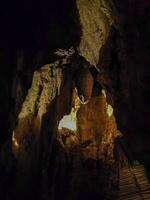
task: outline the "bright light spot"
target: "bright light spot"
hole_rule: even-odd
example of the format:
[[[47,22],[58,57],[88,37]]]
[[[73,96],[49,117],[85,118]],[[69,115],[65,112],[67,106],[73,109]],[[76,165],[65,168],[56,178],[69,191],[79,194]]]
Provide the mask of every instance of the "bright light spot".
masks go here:
[[[19,148],[19,145],[16,139],[15,138],[14,133],[13,131],[12,140],[13,144],[18,148]]]
[[[75,93],[75,101],[74,105],[71,110],[71,113],[68,115],[66,115],[60,120],[58,128],[59,130],[63,128],[65,128],[69,129],[73,131],[76,131],[77,129],[77,112],[80,107],[81,103],[79,97],[78,98],[76,91]]]
[[[110,104],[106,103],[106,112],[109,117],[111,117],[113,114],[113,108]],[[106,93],[104,89],[102,89],[102,93],[105,98],[106,98]]]
[[[76,125],[76,112],[71,111],[70,115],[65,115],[62,119],[59,124],[58,129],[67,128],[71,130],[75,131],[77,126]]]
[[[106,93],[104,89],[102,89],[102,93],[105,98],[106,98]]]
[[[108,116],[111,117],[113,113],[113,109],[111,105],[109,104],[107,104],[107,110],[106,111]]]

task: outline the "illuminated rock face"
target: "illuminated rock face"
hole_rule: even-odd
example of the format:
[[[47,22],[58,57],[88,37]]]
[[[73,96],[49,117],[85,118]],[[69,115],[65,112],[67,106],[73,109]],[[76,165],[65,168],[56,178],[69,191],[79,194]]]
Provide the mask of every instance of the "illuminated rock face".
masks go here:
[[[79,14],[79,18],[81,25],[82,33],[81,37],[81,41],[79,47],[81,55],[85,57],[92,65],[97,65],[99,60],[99,55],[101,47],[105,44],[107,37],[108,36],[110,27],[113,22],[113,16],[110,7],[109,1],[105,0],[95,0],[91,1],[87,0],[78,0],[76,1]]]
[[[89,143],[83,150],[84,159],[96,159],[94,160],[100,159],[104,159],[113,160],[113,153],[114,141],[117,134],[117,128],[116,124],[115,119],[112,113],[108,112],[108,105],[106,101],[106,99],[103,94],[101,94],[97,97],[95,97],[91,99],[87,105],[81,105],[81,106],[78,112],[78,136],[81,144],[88,143]],[[104,156],[108,153],[107,157]]]
[[[60,121],[58,126],[58,130],[60,130],[64,128],[68,129],[72,131],[75,131],[76,133],[77,129],[77,113],[80,107],[81,103],[76,90],[74,89],[73,95],[73,99],[71,111],[68,115],[63,116],[63,117]]]
[[[37,20],[31,19],[31,23],[38,25],[28,27],[28,23],[17,29],[14,42],[16,49],[22,47],[23,56],[22,61],[23,65],[19,67],[18,77],[24,73],[31,76],[32,82],[26,83],[26,77],[23,79],[25,87],[16,84],[17,92],[22,95],[16,95],[14,89],[14,98],[17,97],[16,102],[18,108],[15,117],[15,122],[12,127],[12,143],[13,155],[17,161],[17,173],[12,170],[15,175],[14,185],[10,186],[15,199],[19,198],[26,199],[43,199],[43,195],[45,199],[60,200],[62,197],[67,200],[74,199],[80,199],[82,196],[77,186],[86,185],[79,183],[85,180],[82,173],[84,172],[83,160],[90,158],[98,159],[104,154],[101,149],[97,158],[95,149],[95,145],[97,141],[93,135],[94,145],[89,147],[91,154],[86,150],[81,151],[85,141],[80,140],[79,135],[74,134],[74,130],[65,141],[64,136],[67,130],[64,130],[63,137],[65,145],[63,147],[56,136],[59,121],[65,116],[66,117],[72,113],[71,106],[71,102],[73,88],[76,87],[82,103],[87,103],[91,98],[94,80],[88,68],[85,69],[83,65],[79,62],[77,66],[66,63],[60,61],[59,55],[51,56],[57,48],[66,48],[74,46],[77,50],[78,56],[82,55],[90,63],[95,65],[98,63],[100,47],[104,44],[108,34],[110,26],[112,22],[110,9],[108,3],[104,1],[67,1],[65,0],[61,1],[57,0],[51,2],[49,7],[47,1],[44,9],[39,6],[40,17],[36,12],[34,17],[37,16],[40,22],[37,24]],[[20,38],[24,38],[24,30],[27,29],[27,41],[21,41]],[[10,63],[14,66],[14,58]],[[23,96],[22,101],[19,101],[20,96]],[[75,124],[70,127],[75,130]],[[92,176],[87,169],[86,173]],[[22,14],[17,17],[22,19]],[[24,69],[30,67],[30,71]],[[12,54],[15,58],[17,53]],[[33,16],[30,12],[28,16]],[[27,47],[27,52],[23,49]],[[81,133],[84,137],[86,133]],[[100,176],[97,180],[102,180]],[[55,59],[59,62],[54,63]],[[78,192],[78,198],[75,197]],[[75,116],[78,113],[74,112]],[[84,154],[84,159],[81,155]],[[97,191],[100,191],[98,186]],[[62,125],[59,126],[64,129]],[[45,49],[40,51],[39,49]]]
[[[64,128],[68,128],[69,130],[76,131],[77,126],[76,125],[76,112],[75,112],[71,110],[71,113],[69,115],[65,115],[61,120],[59,123],[58,129],[60,130],[60,129]]]
[[[3,28],[0,32],[0,43],[2,47],[0,55],[0,63],[2,67],[0,75],[0,85],[2,93],[0,97],[0,127],[2,135],[0,139],[0,146],[11,139],[13,144],[13,155],[9,146],[9,154],[6,163],[0,160],[4,164],[0,166],[0,185],[0,199],[13,199],[12,195],[22,199],[49,199],[56,200],[65,199],[94,199],[93,190],[90,197],[86,192],[98,185],[97,191],[101,191],[103,184],[87,184],[88,180],[99,178],[103,183],[102,175],[97,168],[97,159],[104,159],[113,160],[113,141],[117,130],[114,118],[112,114],[112,109],[109,104],[113,105],[114,113],[119,127],[125,135],[136,157],[149,167],[150,155],[149,132],[150,128],[149,97],[150,90],[149,77],[150,72],[149,67],[150,63],[149,56],[149,23],[150,19],[149,14],[150,2],[145,0],[127,1],[113,0],[115,8],[113,12],[118,23],[111,27],[113,20],[112,13],[108,1],[102,0],[57,0],[38,3],[37,1],[30,6],[27,2],[23,5],[12,3],[12,6],[5,6],[3,18],[7,21],[2,24]],[[50,55],[59,48],[69,48],[73,46],[77,49],[77,53],[83,56],[90,63],[94,65],[98,64],[100,73],[94,78],[105,89],[108,104],[106,106],[106,99],[101,95],[90,100],[93,81],[91,74],[84,72],[81,79],[80,74],[83,66],[76,66],[70,71],[63,62],[62,68],[65,72],[64,81],[65,86],[61,88],[62,80],[60,57]],[[77,115],[78,127],[77,135],[73,130],[69,136],[68,130],[63,130],[63,146],[57,139],[56,134],[59,121],[65,116],[69,115],[71,111],[71,101],[75,78],[71,72],[78,69],[79,74],[75,77],[80,80],[78,84],[79,92],[82,103],[89,101],[88,105],[82,105]],[[78,189],[74,190],[75,186],[85,185],[83,195],[75,196]],[[66,188],[75,194],[72,198]],[[35,71],[32,83],[31,82],[33,70]],[[58,66],[52,62],[58,60]],[[12,159],[14,154],[18,161]],[[48,63],[54,64],[50,65],[41,66]],[[83,160],[90,162],[82,164]],[[112,166],[106,172],[111,172]],[[34,9],[35,4],[39,9]],[[75,129],[75,124],[70,128]],[[54,67],[54,72],[50,69]],[[1,198],[4,194],[6,198]],[[97,169],[98,173],[94,174]]]
[[[30,144],[31,146],[34,139],[40,136],[39,135],[41,130],[42,118],[46,113],[49,106],[56,96],[57,94],[59,96],[62,79],[62,72],[60,68],[55,69],[58,65],[57,61],[56,63],[50,65],[46,65],[44,66],[39,70],[34,72],[33,78],[32,85],[27,95],[24,103],[23,104],[22,109],[18,117],[18,122],[13,134],[13,147],[15,155],[18,156],[23,157],[24,153],[29,149],[30,149]]]
[[[21,110],[18,116],[16,127],[14,128],[12,138],[12,144],[13,156],[16,160],[18,165],[18,173],[15,178],[15,186],[13,191],[15,194],[15,199],[18,199],[18,196],[23,195],[23,199],[29,198],[29,199],[37,197],[37,192],[31,192],[32,189],[38,187],[42,187],[38,194],[43,195],[47,182],[48,173],[50,172],[49,165],[49,160],[53,154],[53,150],[60,150],[61,146],[60,145],[55,143],[57,129],[58,127],[58,121],[60,121],[64,115],[69,114],[71,110],[72,96],[74,85],[71,77],[64,81],[65,73],[63,73],[58,61],[50,64],[45,65],[38,70],[34,72],[31,88],[29,89]],[[62,154],[66,151],[63,149],[56,155],[59,156],[59,161],[62,162]],[[48,189],[52,190],[53,185],[51,183]],[[56,164],[56,172],[58,169],[58,163],[54,163]],[[40,183],[36,182],[40,179]],[[52,173],[55,173],[54,170],[52,170]],[[46,193],[49,192],[47,188]],[[49,194],[52,195],[53,191]]]
[[[61,142],[65,148],[71,148],[80,146],[84,146],[81,151],[84,156],[84,160],[91,159],[100,160],[98,159],[106,160],[104,159],[110,160],[114,160],[113,154],[114,144],[115,139],[118,135],[118,131],[113,113],[113,109],[106,101],[106,96],[102,93],[97,97],[91,98],[88,103],[84,105],[80,102],[76,92],[74,90],[74,100],[73,106],[69,115],[66,115],[60,120],[58,128],[58,137]],[[107,153],[107,158],[105,157]]]
[[[59,129],[57,135],[57,140],[61,146],[66,152],[69,158],[68,163],[69,169],[68,174],[70,171],[72,179],[70,183],[73,188],[71,193],[71,197],[77,199],[83,197],[81,196],[88,197],[92,199],[96,192],[99,198],[102,195],[106,197],[110,196],[111,198],[113,187],[116,183],[117,186],[117,175],[115,166],[116,162],[114,154],[114,147],[115,139],[118,135],[118,132],[114,116],[113,115],[112,110],[108,109],[108,104],[106,101],[106,96],[102,93],[96,97],[92,97],[86,105],[79,102],[80,103],[77,112],[77,116],[71,114],[74,109],[75,103],[72,104],[72,110],[70,114],[63,117],[59,124]],[[75,122],[73,127],[68,124],[72,125],[72,117],[77,117],[73,118]],[[106,194],[106,191],[109,191],[109,194]],[[100,190],[99,185],[102,185]],[[91,187],[91,184],[95,186]]]

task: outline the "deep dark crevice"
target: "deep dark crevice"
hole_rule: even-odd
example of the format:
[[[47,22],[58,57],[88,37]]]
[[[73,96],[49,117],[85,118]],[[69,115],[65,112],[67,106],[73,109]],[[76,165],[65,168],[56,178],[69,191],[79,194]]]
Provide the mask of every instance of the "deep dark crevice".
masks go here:
[[[61,1],[59,0],[53,1],[55,0],[49,1],[47,0],[43,2],[41,1],[25,1],[21,2],[16,0],[13,3],[9,1],[1,5],[1,16],[0,21],[1,19],[1,25],[0,38],[1,48],[7,48],[7,47],[15,49],[16,48],[23,48],[35,50],[36,49],[46,49],[53,50],[57,48],[75,46],[79,44],[81,32],[80,26],[78,18],[78,13],[75,0],[70,1],[66,0]]]

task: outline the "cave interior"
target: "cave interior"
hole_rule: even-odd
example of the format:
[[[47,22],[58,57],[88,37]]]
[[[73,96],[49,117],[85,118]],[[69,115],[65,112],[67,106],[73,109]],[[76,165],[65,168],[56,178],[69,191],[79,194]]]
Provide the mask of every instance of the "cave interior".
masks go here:
[[[120,188],[120,173],[123,168],[127,169],[137,165],[144,167],[144,175],[149,181],[150,175],[150,110],[148,109],[150,97],[150,18],[150,2],[146,0],[49,0],[43,1],[39,0],[25,1],[14,0],[1,3],[0,8],[0,100],[0,200],[25,200],[29,199],[42,200],[121,200],[118,196]]]

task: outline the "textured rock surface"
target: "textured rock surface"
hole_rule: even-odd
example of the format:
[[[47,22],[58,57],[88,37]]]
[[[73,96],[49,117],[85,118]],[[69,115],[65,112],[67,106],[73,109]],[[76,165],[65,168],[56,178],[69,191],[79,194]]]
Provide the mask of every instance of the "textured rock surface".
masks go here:
[[[29,149],[32,144],[33,140],[38,137],[41,131],[42,118],[47,111],[48,108],[56,96],[60,94],[60,89],[63,79],[62,73],[62,69],[58,67],[59,62],[43,66],[40,70],[34,72],[32,84],[30,89],[22,106],[21,112],[19,113],[17,125],[14,130],[13,135],[13,148],[16,155],[19,156],[23,157],[24,153]]]
[[[93,79],[92,75],[89,70],[88,68],[83,68],[77,72],[76,77],[76,85],[78,93],[79,99],[80,97],[81,102],[85,104],[86,103],[89,101],[92,95],[93,85],[94,80]]]
[[[113,150],[114,140],[117,134],[117,129],[114,117],[113,115],[109,116],[108,117],[107,110],[107,106],[106,99],[102,93],[98,97],[92,98],[88,104],[86,105],[81,106],[78,112],[78,132],[80,140],[80,143],[84,145],[85,143],[85,147],[83,149],[84,159],[96,159],[94,160],[104,159],[113,160]],[[87,142],[87,147],[86,145]]]
[[[110,179],[116,178],[111,175],[116,174],[111,161],[113,152],[113,134],[116,129],[113,117],[108,118],[104,111],[106,107],[105,100],[102,96],[94,96],[87,105],[83,105],[80,111],[82,124],[79,123],[79,138],[73,132],[67,137],[65,146],[55,139],[59,120],[65,115],[69,114],[71,107],[72,92],[74,87],[74,81],[83,70],[83,62],[76,55],[71,61],[73,65],[63,63],[64,80],[64,84],[61,89],[61,70],[54,67],[54,74],[50,64],[38,70],[43,65],[60,59],[58,55],[53,56],[53,52],[60,48],[67,49],[73,46],[88,61],[94,65],[98,64],[100,74],[96,72],[90,79],[95,85],[99,83],[106,91],[107,101],[113,105],[115,115],[118,126],[124,134],[127,147],[134,153],[134,158],[139,159],[149,168],[150,154],[149,143],[150,139],[149,132],[150,128],[149,124],[150,114],[148,109],[150,88],[149,79],[149,51],[150,47],[149,38],[150,29],[149,24],[150,3],[146,0],[131,0],[127,1],[113,0],[113,13],[115,20],[115,25],[111,26],[113,21],[112,12],[108,1],[102,0],[64,0],[46,1],[20,2],[16,0],[0,7],[1,18],[0,43],[0,63],[2,67],[0,75],[0,123],[1,134],[0,141],[0,148],[7,141],[1,153],[0,166],[0,199],[24,199],[46,199],[59,200],[63,198],[67,200],[86,199],[113,199],[108,191],[112,188]],[[14,157],[11,150],[11,138],[14,127],[13,142]],[[91,87],[86,89],[90,91],[87,98],[91,97]],[[101,125],[96,117],[102,114],[103,118],[99,117]],[[35,70],[33,81],[31,86],[32,75]],[[88,126],[83,129],[88,120]],[[107,163],[105,157],[110,159]],[[105,160],[104,163],[98,158]],[[56,71],[60,73],[58,77]]]
[[[105,0],[77,0],[77,6],[79,14],[80,22],[82,30],[81,40],[80,43],[79,47],[81,55],[85,57],[91,64],[96,65],[98,65],[97,64],[99,60],[99,55],[101,47],[104,45],[108,35],[110,27],[113,21],[112,13],[110,7],[109,1]]]
[[[129,145],[130,153],[133,152],[136,159],[138,159],[148,165],[149,160],[150,160],[148,151],[150,151],[148,142],[150,128],[149,123],[150,113],[148,109],[149,95],[150,88],[149,85],[149,66],[150,62],[149,55],[149,40],[147,37],[147,33],[149,32],[150,28],[147,22],[149,15],[150,3],[146,1],[131,1],[122,3],[118,0],[114,0],[115,12],[118,19],[118,28],[112,27],[109,37],[105,46],[103,50],[102,55],[99,66],[101,70],[101,74],[99,78],[98,78],[105,89],[108,91],[110,99],[113,105],[117,123],[119,127],[125,135],[125,142]]]
[[[116,159],[114,155],[114,142],[118,132],[113,114],[108,115],[108,105],[105,97],[102,93],[97,97],[91,98],[89,102],[85,105],[79,103],[79,109],[77,113],[77,129],[72,131],[68,128],[63,128],[58,131],[58,140],[66,152],[70,160],[68,163],[70,167],[69,173],[71,173],[71,182],[70,182],[72,189],[71,195],[71,199],[92,198],[96,199],[97,198],[103,199],[110,198],[116,198],[113,194],[118,181],[117,176]],[[73,97],[76,99],[76,95]],[[90,187],[92,183],[93,187]]]

